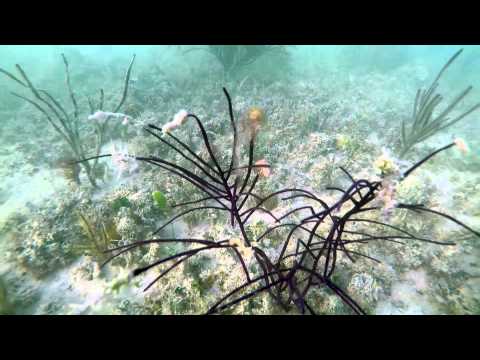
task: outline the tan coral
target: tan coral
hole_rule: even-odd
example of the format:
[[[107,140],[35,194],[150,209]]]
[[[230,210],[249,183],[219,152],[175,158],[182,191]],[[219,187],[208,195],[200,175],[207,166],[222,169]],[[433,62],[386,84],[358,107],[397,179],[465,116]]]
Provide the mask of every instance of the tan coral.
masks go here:
[[[257,167],[256,170],[261,177],[268,177],[272,174],[271,173],[270,167]],[[269,166],[268,162],[264,159],[262,159],[255,162],[255,165],[268,166]]]
[[[265,114],[264,110],[258,107],[253,107],[251,108],[250,108],[247,114],[248,118],[249,121],[254,124],[258,124],[257,125],[265,121]]]

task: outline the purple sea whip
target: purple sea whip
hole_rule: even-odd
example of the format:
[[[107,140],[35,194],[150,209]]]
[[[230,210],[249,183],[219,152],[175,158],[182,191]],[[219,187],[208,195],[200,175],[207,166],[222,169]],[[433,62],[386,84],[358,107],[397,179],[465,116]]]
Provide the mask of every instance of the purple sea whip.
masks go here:
[[[238,144],[237,129],[230,94],[223,88],[228,104],[229,116],[233,134],[233,141],[230,162],[227,167],[222,167],[214,153],[206,131],[201,120],[194,114],[184,112],[166,127],[167,132],[152,124],[145,128],[147,132],[180,155],[192,165],[191,169],[154,156],[130,156],[135,160],[152,164],[181,178],[193,185],[204,194],[203,198],[174,205],[174,209],[188,207],[165,223],[154,232],[154,236],[171,223],[192,212],[213,209],[224,213],[228,216],[231,226],[240,230],[241,239],[210,240],[190,238],[153,238],[124,245],[108,250],[112,255],[103,266],[115,258],[138,247],[151,244],[170,243],[198,244],[197,248],[182,251],[134,270],[133,275],[137,276],[156,266],[173,261],[170,265],[147,286],[146,290],[180,264],[201,252],[219,249],[232,249],[245,275],[245,282],[218,300],[209,310],[208,314],[217,313],[266,291],[287,312],[293,304],[302,313],[316,313],[307,299],[311,287],[320,286],[328,288],[357,314],[366,314],[361,306],[332,280],[336,268],[339,251],[354,263],[358,258],[376,262],[380,261],[363,253],[349,249],[349,244],[367,244],[374,241],[385,241],[403,244],[409,240],[425,242],[441,245],[455,245],[450,242],[441,242],[417,236],[396,226],[380,221],[362,218],[361,214],[381,209],[373,203],[384,185],[381,181],[357,180],[346,170],[341,168],[352,184],[346,189],[331,187],[327,189],[341,192],[339,200],[330,206],[310,191],[296,188],[283,189],[262,198],[254,192],[260,174],[254,175],[253,169],[269,167],[261,162],[255,166],[254,159],[255,133],[250,138],[248,152],[248,165],[240,166],[236,164],[236,152]],[[209,162],[205,161],[181,140],[171,133],[173,129],[183,124],[188,119],[192,119],[198,128],[209,156]],[[284,194],[283,201],[301,197],[315,202],[321,210],[317,210],[312,206],[302,206],[289,211],[279,218],[262,206],[270,198]],[[273,231],[282,227],[292,227],[284,241],[278,259],[271,259],[258,245],[259,241]],[[277,222],[256,239],[249,238],[245,229],[248,220],[257,211],[265,212]],[[406,204],[396,203],[396,208],[436,214],[456,223],[479,237],[479,233],[451,216],[418,204]],[[379,235],[349,230],[349,224],[355,222],[373,224],[397,231],[398,235]],[[404,172],[401,181],[432,157],[457,144],[454,142],[432,153]],[[252,277],[246,265],[245,256],[253,256],[261,270],[261,275]],[[294,253],[286,253],[296,230],[306,233],[306,240],[298,238]],[[300,211],[308,211],[308,215],[296,222],[281,221]],[[328,224],[328,231],[323,236],[317,232],[322,224]],[[106,154],[82,160],[87,161],[113,155]],[[255,199],[255,205],[247,207],[247,199]],[[194,174],[194,169],[198,169],[202,176]],[[341,216],[339,211],[350,206]],[[201,205],[206,202],[213,202],[213,205]],[[360,238],[350,239],[352,235]],[[256,284],[260,286],[250,290]],[[235,296],[246,291],[242,296]]]

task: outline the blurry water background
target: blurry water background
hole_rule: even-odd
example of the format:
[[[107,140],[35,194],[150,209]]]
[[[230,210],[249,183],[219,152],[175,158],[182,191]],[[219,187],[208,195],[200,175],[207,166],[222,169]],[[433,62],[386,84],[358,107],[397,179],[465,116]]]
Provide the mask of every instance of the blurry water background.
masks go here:
[[[460,48],[466,49],[461,57],[456,61],[455,70],[446,72],[443,82],[459,85],[470,84],[474,86],[473,92],[477,95],[479,90],[480,76],[477,70],[480,62],[480,46],[474,45],[308,45],[297,46],[289,47],[291,72],[295,80],[319,78],[333,69],[341,72],[345,77],[349,74],[386,73],[394,71],[403,66],[417,64],[423,66],[429,72],[426,76],[436,72],[454,52]],[[91,73],[84,69],[86,78],[95,77],[94,71],[101,73],[104,68],[126,63],[134,53],[138,55],[138,61],[136,65],[136,72],[145,67],[161,66],[163,71],[179,76],[186,67],[198,70],[212,65],[216,60],[210,55],[201,51],[193,52],[194,56],[184,56],[177,46],[85,45],[52,46],[44,45],[27,46],[1,45],[0,50],[1,66],[6,69],[11,69],[18,63],[26,67],[33,80],[37,81],[43,78],[51,80],[55,77],[63,80],[63,72],[58,68],[63,65],[59,54],[66,53],[72,65],[79,61],[84,68],[91,67]],[[23,102],[8,95],[8,80],[3,76],[0,80],[3,110],[9,110]],[[274,80],[282,80],[282,76],[277,76]],[[189,46],[193,48],[202,46]],[[222,70],[217,66],[218,72]]]
[[[119,304],[115,309],[101,307],[93,309],[99,298],[106,297],[105,292],[98,289],[105,285],[106,281],[90,286],[95,289],[80,295],[74,292],[59,299],[73,281],[65,273],[69,268],[60,261],[55,271],[37,278],[15,261],[17,251],[25,251],[25,245],[20,246],[21,250],[11,246],[15,232],[20,232],[20,242],[29,241],[28,236],[16,226],[7,225],[17,216],[24,217],[18,224],[33,222],[45,201],[61,195],[65,185],[61,177],[46,165],[42,167],[38,156],[57,151],[61,145],[52,143],[40,150],[36,146],[47,132],[53,134],[53,128],[23,101],[10,94],[22,90],[8,78],[0,73],[0,304],[4,312],[25,313],[118,313]],[[480,102],[480,46],[441,45],[431,46],[386,45],[382,46],[341,45],[337,46],[288,46],[288,64],[280,64],[276,70],[276,62],[260,61],[251,67],[253,76],[265,77],[257,87],[256,96],[273,84],[278,82],[290,96],[301,83],[313,83],[312,92],[316,91],[315,84],[320,84],[322,94],[331,99],[335,97],[347,103],[357,101],[350,98],[343,98],[343,93],[352,95],[352,87],[357,87],[362,94],[371,94],[370,102],[391,100],[376,105],[388,109],[390,102],[401,101],[405,111],[391,127],[397,126],[404,117],[410,114],[416,89],[427,86],[449,57],[462,47],[464,51],[442,78],[439,91],[450,99],[469,85],[474,86],[468,104]],[[109,86],[104,82],[114,81],[111,85],[119,89],[132,54],[137,54],[131,78],[140,92],[154,88],[156,79],[166,78],[172,83],[188,85],[190,80],[212,78],[217,85],[211,98],[222,100],[222,70],[215,58],[204,51],[193,51],[195,46],[114,46],[105,45],[85,46],[25,46],[3,45],[0,49],[0,67],[15,74],[15,64],[20,64],[39,88],[45,87],[61,97],[65,95],[65,77],[60,53],[64,53],[69,60],[73,82],[79,88],[77,95]],[[392,310],[392,305],[385,305],[403,285],[400,280],[379,298],[374,313],[448,313],[450,308],[422,306],[426,298],[416,294],[412,305],[401,310]],[[480,112],[476,112],[432,139],[434,145],[442,145],[457,135],[475,144],[480,136]],[[463,307],[463,313],[474,313],[478,310],[478,287],[467,294],[472,301]],[[146,104],[136,116],[160,109],[166,95],[151,93],[156,108],[149,109]],[[58,211],[41,213],[53,224],[63,215]],[[187,91],[200,95],[205,91],[200,83],[190,82],[194,86]],[[193,105],[210,107],[207,98],[195,100],[190,111],[195,112]],[[468,186],[475,187],[480,181],[474,171]],[[53,246],[45,250],[60,258],[63,253]],[[244,80],[244,75],[224,81],[227,85]],[[472,224],[478,224],[478,216],[461,218]],[[473,270],[465,281],[478,278],[478,270]],[[397,91],[406,91],[406,99],[397,100]],[[479,148],[472,147],[472,151],[478,164]],[[243,99],[249,102],[249,90],[246,84]],[[478,209],[466,206],[462,208],[478,213]],[[32,206],[36,210],[18,216]],[[441,182],[443,176],[439,175],[431,181]],[[8,300],[2,305],[2,290]],[[462,209],[459,205],[454,212],[457,216]],[[474,257],[471,261],[475,267],[479,259]],[[168,109],[167,113],[173,115],[177,109]],[[301,128],[297,141],[302,142]],[[15,275],[11,275],[11,268],[17,269]],[[476,201],[472,207],[478,206],[478,190]],[[92,297],[92,304],[83,304]],[[445,297],[448,289],[438,297]],[[192,104],[183,104],[188,110]],[[93,196],[102,197],[102,191]],[[456,313],[462,313],[457,306]],[[377,79],[371,84],[369,79]],[[35,168],[24,171],[29,166]],[[456,192],[463,190],[455,187]]]
[[[293,73],[297,79],[318,77],[334,68],[345,74],[375,72],[388,73],[408,64],[420,64],[433,72],[444,64],[446,58],[460,48],[465,48],[464,53],[455,66],[457,70],[451,71],[444,76],[447,82],[469,83],[479,90],[477,85],[480,80],[477,69],[479,64],[479,46],[473,45],[390,45],[376,46],[344,45],[340,46],[326,45],[320,46],[306,45],[304,46],[293,46],[289,49]],[[84,62],[81,66],[95,67],[98,71],[115,63],[126,63],[134,52],[138,55],[137,73],[139,68],[160,65],[168,72],[181,72],[184,66],[200,68],[206,64],[216,61],[208,54],[196,51],[193,57],[185,56],[174,46],[141,46],[97,45],[53,46],[41,45],[29,46],[1,45],[0,52],[3,68],[10,69],[17,63],[28,68],[33,80],[45,78],[52,74],[64,75],[57,68],[62,64],[59,54],[66,53],[72,62]],[[3,77],[0,81],[2,88],[2,108],[5,109],[5,101],[9,104],[6,94],[9,82]]]

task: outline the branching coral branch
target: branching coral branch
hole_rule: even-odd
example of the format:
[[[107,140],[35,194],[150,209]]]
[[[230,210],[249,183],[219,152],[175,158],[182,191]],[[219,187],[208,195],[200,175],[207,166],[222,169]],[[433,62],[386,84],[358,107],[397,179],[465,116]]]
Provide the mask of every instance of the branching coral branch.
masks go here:
[[[451,113],[470,92],[473,86],[470,86],[459,94],[440,114],[434,115],[436,109],[443,99],[441,95],[435,93],[438,86],[438,82],[443,74],[447,69],[462,52],[464,50],[460,48],[448,61],[442,68],[428,89],[426,90],[418,89],[413,108],[413,112],[411,120],[402,122],[401,129],[401,144],[400,157],[404,157],[414,146],[443,130],[455,124],[473,112],[480,108],[480,103],[473,106],[459,115],[452,119],[448,117]]]
[[[80,133],[80,118],[84,115],[71,84],[69,64],[65,55],[61,54],[65,69],[66,85],[68,93],[73,109],[73,114],[67,111],[65,106],[47,91],[36,87],[19,64],[16,64],[16,69],[23,81],[11,73],[1,68],[0,73],[2,73],[15,82],[30,91],[34,98],[33,100],[14,92],[12,94],[30,104],[42,114],[57,133],[61,136],[71,149],[75,158],[79,160],[87,158],[87,153],[92,151],[84,148],[85,141],[84,137]],[[110,116],[106,116],[101,123],[94,122],[95,130],[97,134],[97,139],[94,148],[95,157],[89,158],[95,160],[93,164],[83,160],[81,163],[92,186],[97,187],[97,180],[95,176],[95,171],[101,148],[105,144],[107,129],[107,121]],[[128,67],[123,87],[122,96],[118,105],[116,105],[114,113],[108,113],[98,112],[94,115],[103,114],[112,114],[117,113],[123,105],[128,94],[129,80],[135,57],[134,55]],[[99,111],[104,107],[104,94],[103,89],[100,92]],[[91,114],[93,105],[89,98],[89,108]]]

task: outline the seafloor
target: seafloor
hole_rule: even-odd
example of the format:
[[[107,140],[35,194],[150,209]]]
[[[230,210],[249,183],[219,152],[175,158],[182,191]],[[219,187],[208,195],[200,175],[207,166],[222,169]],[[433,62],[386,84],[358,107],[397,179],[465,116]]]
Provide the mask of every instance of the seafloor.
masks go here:
[[[23,102],[16,110],[3,110],[0,140],[0,312],[18,314],[203,314],[216,300],[245,281],[237,259],[227,250],[205,252],[179,265],[147,291],[143,291],[146,285],[165,269],[166,264],[152,269],[144,275],[131,278],[132,270],[192,245],[170,244],[152,244],[125,254],[101,269],[100,264],[107,259],[106,249],[150,237],[153,231],[175,213],[151,194],[162,193],[169,204],[199,199],[202,195],[190,184],[152,165],[141,163],[131,171],[117,172],[109,158],[100,160],[97,189],[93,188],[82,170],[77,183],[71,169],[61,164],[70,149],[37,110]],[[312,191],[327,202],[333,202],[339,195],[325,187],[342,186],[346,180],[339,165],[358,178],[375,179],[378,175],[375,160],[385,154],[395,159],[398,152],[401,121],[411,114],[417,88],[433,76],[439,69],[407,64],[389,72],[374,72],[352,75],[330,68],[318,77],[304,80],[293,79],[264,83],[248,77],[245,81],[225,80],[211,73],[178,83],[162,80],[162,73],[151,70],[136,71],[123,112],[133,117],[108,134],[111,140],[136,155],[154,155],[180,163],[185,161],[142,129],[149,123],[162,127],[182,108],[202,119],[216,151],[225,160],[230,152],[232,138],[223,86],[231,93],[235,113],[239,119],[253,106],[263,109],[266,114],[257,138],[254,158],[267,160],[272,172],[258,181],[259,192],[266,194],[283,188],[300,187]],[[360,260],[353,263],[341,253],[337,261],[336,280],[369,314],[480,314],[480,240],[455,224],[441,218],[398,209],[390,215],[389,223],[439,241],[454,241],[456,247],[411,241],[404,245],[385,241],[371,242],[361,250],[382,263]],[[404,202],[427,204],[431,208],[448,213],[475,229],[480,229],[480,123],[472,116],[417,146],[403,160],[410,165],[456,137],[463,137],[471,151],[463,155],[456,147],[440,154],[419,169],[402,184],[397,196]],[[161,236],[223,239],[233,235],[228,217],[208,209],[184,217],[162,231]],[[320,287],[308,296],[318,314],[352,314],[351,310],[334,294]],[[229,309],[228,314],[285,314],[266,292]],[[205,155],[197,128],[189,123],[174,130],[175,136],[188,142],[198,153]],[[258,213],[250,220],[247,230],[253,236],[261,233],[273,222],[266,214]],[[285,231],[261,240],[265,252],[273,256],[279,251],[279,239]],[[269,203],[272,214],[281,215],[288,211],[294,200]],[[107,95],[118,96],[124,70],[119,70]],[[86,119],[80,129],[88,134],[85,141],[94,141],[96,136]],[[87,84],[76,88],[79,94],[91,91]],[[456,111],[460,112],[472,104],[465,101]],[[101,153],[109,152],[112,145],[108,141]],[[449,86],[444,86],[444,93],[451,94]],[[287,314],[299,314],[293,307]],[[369,229],[382,230],[371,223]]]

